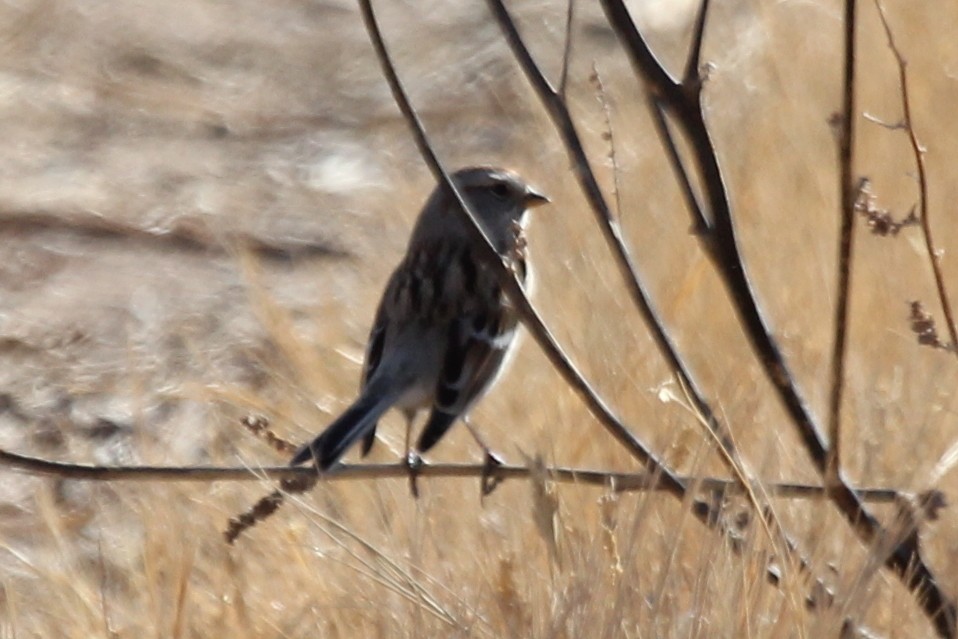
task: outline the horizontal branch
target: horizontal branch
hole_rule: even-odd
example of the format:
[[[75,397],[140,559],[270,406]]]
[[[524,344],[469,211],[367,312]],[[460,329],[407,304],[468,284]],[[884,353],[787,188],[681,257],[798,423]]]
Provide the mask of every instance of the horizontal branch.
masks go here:
[[[185,482],[290,480],[311,477],[316,473],[312,467],[277,466],[273,467],[171,466],[109,466],[56,462],[0,450],[0,467],[35,475],[87,481],[130,481]],[[548,467],[544,469],[515,465],[502,465],[493,472],[498,479],[523,479],[542,472],[553,482],[608,487],[620,492],[637,491],[664,491],[668,487],[654,473],[623,473],[571,467]],[[333,471],[320,476],[320,481],[348,481],[405,478],[409,476],[409,467],[403,463],[383,464],[351,464],[338,466]],[[490,472],[485,464],[447,463],[425,463],[416,470],[417,478],[481,478]],[[769,495],[783,498],[812,499],[826,497],[825,487],[807,484],[763,482],[762,486]],[[743,490],[739,480],[680,476],[680,480],[687,486],[695,486],[704,492],[721,492],[727,494],[741,494]],[[892,488],[865,488],[854,489],[864,500],[879,503],[892,503],[909,494]]]

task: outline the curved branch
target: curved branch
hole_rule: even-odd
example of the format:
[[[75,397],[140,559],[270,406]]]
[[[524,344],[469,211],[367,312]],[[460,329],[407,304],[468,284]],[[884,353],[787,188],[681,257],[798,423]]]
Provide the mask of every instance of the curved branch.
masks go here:
[[[601,190],[565,102],[536,64],[501,0],[488,0],[488,4],[494,15],[523,71],[552,118],[572,161],[575,173],[611,250],[631,296],[662,355],[685,387],[689,389],[695,408],[707,421],[724,447],[733,450],[734,446],[716,419],[712,410],[677,350],[652,304],[650,296],[644,287],[634,259],[626,244],[621,226],[612,212]]]
[[[686,487],[659,458],[642,444],[592,387],[561,348],[525,294],[510,267],[497,252],[477,220],[476,216],[443,166],[428,140],[422,123],[409,101],[386,48],[369,0],[359,0],[362,16],[382,69],[396,102],[409,125],[421,154],[438,182],[443,187],[470,222],[470,226],[481,240],[486,259],[501,268],[501,284],[516,308],[524,324],[552,364],[583,400],[592,413],[615,439],[650,471],[661,474],[666,490],[681,500],[685,497]],[[705,522],[709,516],[708,504],[700,503],[695,506],[696,515]]]

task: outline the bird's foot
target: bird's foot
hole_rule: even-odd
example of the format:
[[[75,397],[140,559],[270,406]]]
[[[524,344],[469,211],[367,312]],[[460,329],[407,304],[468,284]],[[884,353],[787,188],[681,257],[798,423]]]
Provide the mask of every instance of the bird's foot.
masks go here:
[[[503,477],[499,475],[498,471],[505,463],[503,459],[489,449],[486,449],[481,478],[481,497],[483,498],[493,492],[503,480]]]
[[[411,495],[418,500],[419,492],[417,480],[424,463],[422,458],[416,451],[409,450],[405,457],[405,463],[407,467]]]

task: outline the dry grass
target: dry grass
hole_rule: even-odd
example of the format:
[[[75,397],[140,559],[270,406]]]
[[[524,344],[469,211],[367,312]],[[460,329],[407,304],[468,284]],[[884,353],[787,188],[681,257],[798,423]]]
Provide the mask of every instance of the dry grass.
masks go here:
[[[69,2],[38,0],[0,6],[0,176],[0,325],[0,444],[65,460],[272,464],[275,456],[236,424],[248,410],[268,414],[280,432],[303,440],[347,404],[355,389],[363,342],[377,296],[430,182],[381,83],[355,12],[347,2]],[[319,486],[228,548],[219,536],[227,521],[273,486],[94,485],[34,479],[4,472],[0,525],[0,637],[358,637],[801,637],[834,636],[847,613],[889,638],[930,634],[910,595],[880,569],[832,509],[821,504],[775,502],[782,520],[839,593],[836,610],[816,617],[802,607],[805,589],[790,572],[781,591],[763,582],[768,540],[752,525],[744,557],[735,555],[675,502],[661,495],[607,496],[594,489],[508,483],[482,502],[477,481],[425,482],[416,502],[403,481]],[[694,418],[656,391],[671,380],[626,298],[553,134],[480,5],[383,3],[399,64],[447,163],[500,162],[522,170],[558,203],[536,219],[530,243],[539,283],[536,299],[564,344],[641,437],[683,472],[718,472],[721,467]],[[835,142],[826,120],[839,105],[840,10],[833,2],[762,3],[742,0],[717,4],[704,56],[716,64],[709,85],[710,120],[730,186],[747,263],[769,317],[817,415],[825,408],[838,214]],[[664,316],[749,459],[766,480],[816,478],[749,350],[718,281],[696,243],[624,58],[596,16],[584,11],[571,85],[573,105],[595,158],[605,157],[603,113],[586,79],[595,60],[610,92],[626,227]],[[909,299],[938,312],[915,228],[893,239],[858,235],[843,462],[856,483],[927,489],[934,464],[958,439],[954,394],[957,368],[951,355],[919,347],[907,327]],[[621,469],[633,467],[527,341],[507,379],[477,410],[476,421],[506,457],[540,454],[549,462]],[[958,245],[958,227],[949,222],[958,189],[958,129],[949,106],[958,103],[956,4],[888,2],[893,26],[910,64],[918,133],[928,147],[933,225],[946,252]],[[858,171],[869,176],[883,205],[905,213],[917,198],[906,137],[900,132],[862,123]],[[899,119],[895,70],[873,7],[862,4],[859,105],[888,122]],[[565,3],[525,2],[519,12],[547,69],[558,70]],[[930,561],[948,591],[957,592],[958,519],[948,510],[922,533]],[[332,250],[279,259],[250,256],[231,241],[237,234],[281,244],[304,243]],[[133,230],[202,229],[207,249],[169,245]],[[435,451],[442,459],[475,459],[463,428]],[[389,422],[374,457],[392,460],[402,441],[398,420]],[[682,30],[654,35],[667,60],[681,61]],[[114,225],[114,235],[85,231],[82,220],[96,217]],[[953,494],[956,474],[947,472],[936,487]],[[946,277],[958,282],[958,267],[945,256]],[[28,225],[41,212],[52,225]]]

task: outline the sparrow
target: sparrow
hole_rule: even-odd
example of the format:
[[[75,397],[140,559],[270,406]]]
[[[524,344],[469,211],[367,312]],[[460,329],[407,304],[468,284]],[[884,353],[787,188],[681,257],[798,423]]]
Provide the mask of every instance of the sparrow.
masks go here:
[[[407,419],[407,462],[430,450],[460,418],[464,420],[471,408],[492,386],[507,365],[516,343],[519,316],[500,285],[500,265],[488,263],[481,239],[451,196],[439,185],[429,196],[415,224],[404,256],[389,279],[382,296],[367,343],[360,391],[356,400],[317,437],[294,453],[291,466],[311,461],[323,472],[337,463],[350,447],[361,440],[363,456],[373,446],[378,421],[391,407],[400,410]],[[525,227],[530,209],[549,203],[549,199],[510,170],[484,166],[461,169],[450,176],[477,215],[479,222],[498,254],[505,258],[522,284],[529,279],[526,257]],[[417,414],[425,408],[430,411],[413,453],[408,446],[409,430]],[[496,459],[471,427],[489,459]]]

